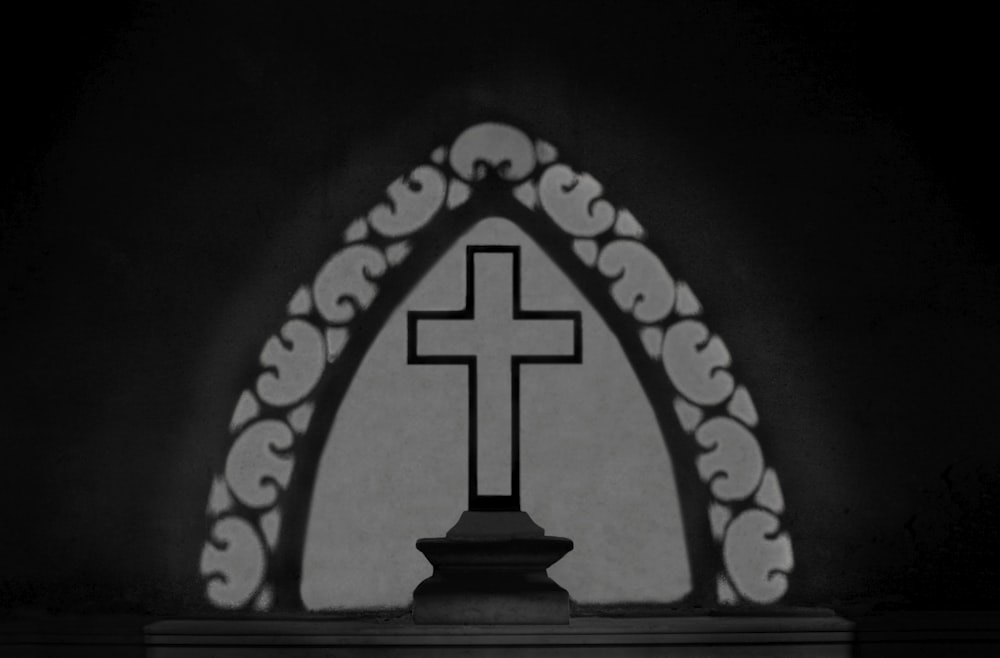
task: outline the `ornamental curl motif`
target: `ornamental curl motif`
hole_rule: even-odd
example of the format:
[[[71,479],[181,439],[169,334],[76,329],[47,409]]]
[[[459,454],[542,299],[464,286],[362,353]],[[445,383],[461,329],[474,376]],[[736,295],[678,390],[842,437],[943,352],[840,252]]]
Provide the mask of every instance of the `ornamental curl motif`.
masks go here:
[[[629,240],[617,240],[610,243],[601,251],[597,261],[598,268],[605,276],[616,279],[611,287],[612,296],[622,309],[628,308],[638,321],[644,323],[653,323],[664,319],[673,307],[675,295],[673,279],[658,258],[641,243]]]
[[[257,380],[257,392],[264,402],[277,406],[290,405],[306,396],[322,374],[324,354],[323,338],[318,329],[311,324],[301,319],[291,319],[281,328],[280,337],[272,337],[265,345],[260,357],[261,364],[271,369],[262,373]]]
[[[388,266],[385,254],[380,250],[366,244],[354,244],[333,255],[322,268],[316,278],[313,287],[314,296],[318,310],[327,321],[333,324],[343,324],[353,319],[357,311],[366,309],[377,293],[379,287],[371,280],[383,276]]]
[[[431,219],[441,206],[445,198],[446,182],[440,171],[430,166],[419,166],[408,175],[400,178],[390,184],[387,193],[392,203],[377,205],[369,215],[369,221],[374,228],[386,237],[402,237],[420,229]]]
[[[486,175],[489,168],[496,170],[500,177],[508,181],[519,181],[528,176],[536,166],[535,149],[530,139],[521,131],[507,125],[496,123],[483,123],[469,128],[456,139],[450,151],[450,163],[453,170],[459,177],[468,182],[482,180]]]
[[[615,210],[609,202],[601,198],[603,191],[601,184],[589,174],[579,174],[564,164],[554,164],[545,170],[539,183],[539,195],[542,207],[549,216],[564,231],[575,237],[593,237],[606,231],[612,226],[615,220]]]

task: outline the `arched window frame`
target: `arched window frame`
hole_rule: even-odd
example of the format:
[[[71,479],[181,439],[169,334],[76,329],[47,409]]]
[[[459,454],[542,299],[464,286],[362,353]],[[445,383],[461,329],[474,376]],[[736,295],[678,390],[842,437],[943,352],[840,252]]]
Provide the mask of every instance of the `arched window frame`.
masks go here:
[[[338,409],[363,358],[394,310],[448,249],[479,221],[496,215],[508,219],[529,235],[577,286],[615,335],[649,400],[672,460],[691,567],[692,590],[681,603],[711,607],[741,602],[774,603],[784,594],[793,565],[790,537],[780,526],[784,503],[776,474],[753,432],[759,421],[748,391],[734,379],[727,349],[705,324],[705,311],[685,282],[673,278],[657,254],[666,251],[629,211],[604,198],[602,184],[559,160],[554,146],[507,125],[487,122],[464,130],[449,147],[436,148],[429,161],[389,184],[386,201],[350,223],[317,276],[294,293],[279,335],[270,339],[261,354],[261,370],[240,397],[230,425],[232,438],[211,489],[201,570],[210,602],[221,608],[292,612],[303,610],[300,587],[306,531],[318,465]],[[687,360],[680,369],[663,345],[672,340]],[[732,559],[737,554],[754,555],[750,561]],[[693,367],[700,381],[683,374]]]

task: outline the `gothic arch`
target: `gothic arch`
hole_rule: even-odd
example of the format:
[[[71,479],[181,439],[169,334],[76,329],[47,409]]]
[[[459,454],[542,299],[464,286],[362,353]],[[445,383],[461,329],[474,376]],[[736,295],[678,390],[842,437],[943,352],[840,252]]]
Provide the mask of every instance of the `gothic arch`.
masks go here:
[[[759,422],[751,398],[730,372],[731,358],[723,342],[705,326],[701,305],[685,282],[674,279],[656,255],[641,224],[628,210],[605,199],[599,181],[559,161],[555,147],[506,124],[486,123],[467,128],[449,147],[438,147],[428,161],[388,185],[387,200],[348,225],[338,246],[311,283],[299,287],[288,305],[288,319],[262,349],[260,375],[240,396],[230,425],[233,441],[213,483],[207,512],[208,534],[200,563],[209,601],[219,608],[293,611],[302,607],[299,590],[306,526],[319,457],[338,408],[365,353],[396,306],[460,236],[485,216],[502,215],[527,233],[574,282],[617,337],[650,402],[673,461],[694,586],[685,601],[705,606],[742,602],[771,604],[783,596],[793,564],[790,538],[779,522],[784,506],[778,479],[753,433]]]

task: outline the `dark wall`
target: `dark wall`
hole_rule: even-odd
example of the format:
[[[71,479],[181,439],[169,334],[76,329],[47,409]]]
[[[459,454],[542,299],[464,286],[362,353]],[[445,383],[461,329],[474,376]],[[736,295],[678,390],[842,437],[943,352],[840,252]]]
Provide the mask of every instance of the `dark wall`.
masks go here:
[[[222,3],[206,8],[142,5],[24,10],[7,22],[4,50],[6,123],[2,234],[5,389],[2,416],[7,511],[0,546],[0,607],[9,610],[178,613],[196,610],[202,595],[197,570],[209,480],[225,446],[230,411],[290,293],[316,269],[341,226],[376,203],[385,185],[474,120],[507,119],[558,145],[563,157],[593,173],[614,200],[631,208],[663,245],[670,270],[690,281],[728,345],[764,419],[760,438],[782,478],[797,564],[787,602],[823,606],[988,607],[998,581],[1000,460],[995,421],[1000,275],[986,198],[988,157],[984,19],[909,8],[905,17],[845,3],[782,4],[552,3],[543,7],[496,2],[474,10],[458,3],[365,4],[363,9]]]

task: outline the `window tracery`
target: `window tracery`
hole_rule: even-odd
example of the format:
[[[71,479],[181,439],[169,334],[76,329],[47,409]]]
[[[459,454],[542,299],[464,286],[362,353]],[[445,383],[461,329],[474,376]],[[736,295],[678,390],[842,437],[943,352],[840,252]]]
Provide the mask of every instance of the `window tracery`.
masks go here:
[[[527,221],[549,224],[534,228],[544,248],[567,253],[601,285],[620,317],[614,322],[641,351],[647,372],[642,381],[658,380],[646,392],[671,391],[670,399],[649,399],[656,408],[669,410],[691,446],[667,446],[694,456],[694,466],[708,504],[696,521],[707,526],[714,558],[708,557],[701,592],[717,603],[774,603],[785,593],[794,563],[790,537],[781,524],[784,503],[778,478],[754,432],[760,422],[749,392],[732,374],[732,360],[723,340],[706,325],[702,306],[686,282],[673,277],[648,243],[646,231],[629,210],[611,203],[597,179],[558,160],[557,148],[506,124],[483,123],[463,131],[450,146],[434,149],[429,160],[389,184],[385,200],[346,225],[341,243],[312,280],[299,287],[288,301],[288,318],[260,351],[260,373],[237,400],[230,426],[233,437],[227,457],[211,487],[207,511],[209,530],[199,565],[209,601],[218,608],[266,610],[297,607],[287,581],[296,579],[301,550],[287,526],[303,523],[288,492],[298,491],[298,501],[308,500],[308,463],[326,434],[319,408],[337,403],[317,394],[331,378],[350,378],[357,361],[344,364],[347,352],[366,349],[366,344],[354,345],[362,322],[377,323],[385,318],[367,318],[381,295],[389,307],[400,302],[414,272],[401,270],[416,253],[429,249],[425,233],[458,234],[456,214],[488,189],[499,189],[523,209]]]

